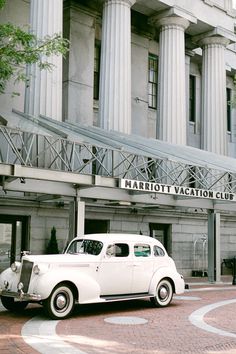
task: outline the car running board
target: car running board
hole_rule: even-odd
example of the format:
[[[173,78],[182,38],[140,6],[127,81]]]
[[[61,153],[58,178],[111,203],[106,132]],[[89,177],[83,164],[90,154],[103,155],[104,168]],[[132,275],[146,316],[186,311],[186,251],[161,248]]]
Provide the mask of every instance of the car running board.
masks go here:
[[[154,297],[154,295],[149,293],[137,293],[139,294],[134,294],[116,295],[106,295],[100,296],[100,298],[108,302],[111,301],[131,300],[146,298]]]

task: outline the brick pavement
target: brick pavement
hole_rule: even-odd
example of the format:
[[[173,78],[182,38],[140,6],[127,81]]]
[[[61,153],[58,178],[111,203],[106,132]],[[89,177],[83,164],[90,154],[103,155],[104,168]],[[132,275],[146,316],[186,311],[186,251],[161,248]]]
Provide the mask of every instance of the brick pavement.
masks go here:
[[[105,304],[96,304],[87,306],[77,306],[72,317],[66,320],[56,322],[56,332],[58,336],[76,350],[89,354],[171,354],[197,354],[204,353],[213,354],[217,353],[236,354],[236,302],[218,307],[206,313],[204,317],[205,324],[231,333],[234,337],[225,336],[208,332],[201,328],[195,327],[189,320],[189,316],[195,311],[205,306],[224,301],[236,299],[236,286],[231,285],[229,277],[226,282],[215,285],[208,284],[204,278],[200,283],[194,279],[186,279],[191,288],[184,294],[185,298],[179,297],[174,298],[172,303],[169,307],[162,309],[156,309],[152,307],[150,301],[141,300],[137,301]],[[49,345],[48,349],[41,349],[37,351],[24,342],[21,335],[21,327],[32,318],[42,314],[42,309],[37,305],[30,305],[22,315],[16,315],[0,309],[0,353],[21,353],[32,354],[39,352],[47,354],[52,352]],[[135,319],[140,318],[148,321],[143,324],[116,324],[105,321],[108,319],[113,320],[114,316],[120,320]],[[41,321],[48,321],[45,317]],[[62,346],[58,342],[58,349]],[[64,353],[71,353],[68,349]]]

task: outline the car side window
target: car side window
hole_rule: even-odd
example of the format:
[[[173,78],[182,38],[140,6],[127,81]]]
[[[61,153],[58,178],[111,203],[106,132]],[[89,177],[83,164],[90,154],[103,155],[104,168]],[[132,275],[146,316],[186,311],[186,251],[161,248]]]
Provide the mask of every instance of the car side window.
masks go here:
[[[160,247],[155,245],[154,248],[154,256],[164,256],[165,255],[165,251]]]
[[[134,253],[136,257],[147,257],[151,255],[151,249],[149,245],[147,244],[137,244],[135,245],[134,246]]]
[[[103,243],[99,241],[95,240],[93,240],[85,239],[87,240],[81,239],[77,240],[76,240],[71,243],[66,252],[66,253],[73,254],[84,254],[99,255],[103,247]]]
[[[129,248],[128,244],[122,243],[114,243],[116,244],[112,244],[107,247],[106,255],[110,257],[127,257],[129,254]]]

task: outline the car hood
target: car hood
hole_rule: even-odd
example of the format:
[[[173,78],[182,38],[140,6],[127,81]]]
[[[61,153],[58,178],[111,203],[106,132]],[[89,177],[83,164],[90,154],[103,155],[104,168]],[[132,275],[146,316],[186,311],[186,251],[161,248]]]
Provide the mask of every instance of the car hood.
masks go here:
[[[22,257],[22,261],[26,260],[35,263],[44,263],[57,264],[57,263],[61,264],[66,263],[70,264],[77,263],[85,263],[96,262],[100,260],[100,256],[77,254],[56,254],[54,255],[30,255],[24,256]]]

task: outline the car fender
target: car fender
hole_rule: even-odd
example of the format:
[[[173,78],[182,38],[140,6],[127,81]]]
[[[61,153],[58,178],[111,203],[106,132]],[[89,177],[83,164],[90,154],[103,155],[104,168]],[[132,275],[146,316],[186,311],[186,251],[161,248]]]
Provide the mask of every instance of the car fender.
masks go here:
[[[11,268],[6,268],[0,275],[0,288],[4,289],[5,287],[4,281],[7,281],[8,283],[8,288],[13,291],[16,291],[17,289],[17,285],[19,282],[20,277],[20,273],[18,271],[17,273],[12,271]]]
[[[70,270],[69,275],[62,273],[56,269],[43,274],[38,276],[32,279],[31,286],[31,290],[35,293],[41,295],[41,299],[45,299],[49,297],[53,289],[60,283],[71,283],[77,288],[78,296],[79,298],[75,300],[81,303],[98,302],[100,294],[100,288],[96,280],[95,280],[87,274],[79,273],[77,269],[76,271]]]
[[[150,283],[149,292],[149,293],[154,295],[157,284],[163,279],[169,278],[171,281],[173,285],[173,291],[178,294],[183,293],[184,291],[184,281],[183,279],[178,272],[174,271],[167,267],[163,267],[161,268],[160,268],[154,273]]]

